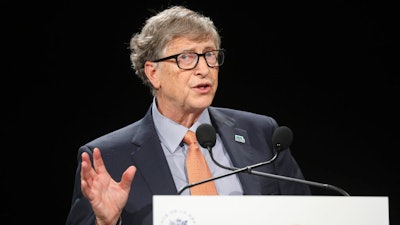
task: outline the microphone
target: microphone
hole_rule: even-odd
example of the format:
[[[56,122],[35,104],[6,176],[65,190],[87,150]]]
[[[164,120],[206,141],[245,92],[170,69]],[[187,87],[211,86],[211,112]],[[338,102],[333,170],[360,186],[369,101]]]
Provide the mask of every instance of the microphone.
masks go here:
[[[276,128],[272,136],[272,141],[274,149],[278,152],[289,147],[291,145],[293,138],[293,133],[291,129],[286,126],[281,126]],[[209,151],[215,146],[216,140],[216,132],[213,126],[204,123],[199,126],[196,131],[196,137],[200,145],[204,148],[208,149]]]
[[[204,123],[199,126],[196,131],[196,137],[198,142],[201,146],[209,151],[211,158],[215,164],[222,168],[233,171],[240,169],[235,167],[229,167],[222,165],[218,162],[217,162],[213,156],[212,147],[214,147],[216,142],[216,132],[213,126]],[[276,128],[272,136],[273,148],[275,152],[274,156],[270,160],[254,165],[257,167],[268,164],[272,163],[277,157],[280,151],[287,149],[291,145],[293,138],[293,133],[291,129],[285,126],[281,126]]]
[[[280,126],[275,129],[273,135],[272,134],[272,139],[273,147],[275,151],[279,152],[283,150],[288,148],[291,144],[293,140],[293,133],[291,129],[289,127],[285,126]]]
[[[213,157],[212,152],[212,148],[215,144],[216,140],[216,134],[215,130],[211,125],[207,124],[201,124],[196,131],[196,136],[200,145],[204,148],[207,148],[213,161],[219,166],[225,169],[231,170],[233,171],[219,176],[207,179],[184,186],[178,193],[179,196],[185,189],[198,185],[238,173],[245,172],[255,175],[276,179],[300,183],[325,189],[330,190],[336,191],[344,196],[351,196],[344,190],[336,186],[312,181],[278,175],[256,171],[253,170],[253,169],[266,164],[273,162],[281,151],[289,147],[293,139],[293,133],[289,127],[283,126],[276,128],[272,136],[272,140],[273,146],[275,153],[273,157],[268,161],[256,164],[241,168],[231,167],[224,166],[218,163]]]
[[[198,142],[201,146],[209,151],[211,158],[216,165],[222,168],[233,171],[216,177],[214,177],[197,182],[189,184],[185,186],[178,191],[178,195],[188,188],[228,176],[238,173],[243,172],[247,172],[252,174],[261,175],[255,173],[258,171],[252,171],[252,169],[265,165],[272,163],[277,157],[280,151],[289,147],[292,141],[293,135],[289,127],[283,126],[276,128],[273,134],[272,138],[272,142],[274,147],[275,153],[273,157],[270,160],[242,168],[230,167],[225,166],[216,161],[213,156],[212,149],[215,145],[216,141],[216,132],[213,126],[204,123],[199,126],[196,130],[196,137]]]

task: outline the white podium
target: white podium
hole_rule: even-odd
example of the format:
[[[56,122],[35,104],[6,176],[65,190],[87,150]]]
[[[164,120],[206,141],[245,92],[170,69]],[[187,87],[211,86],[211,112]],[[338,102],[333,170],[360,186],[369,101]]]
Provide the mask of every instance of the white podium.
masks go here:
[[[160,195],[153,196],[153,224],[156,225],[389,225],[389,206],[388,197],[377,197],[324,196],[188,196],[170,195],[166,196]]]

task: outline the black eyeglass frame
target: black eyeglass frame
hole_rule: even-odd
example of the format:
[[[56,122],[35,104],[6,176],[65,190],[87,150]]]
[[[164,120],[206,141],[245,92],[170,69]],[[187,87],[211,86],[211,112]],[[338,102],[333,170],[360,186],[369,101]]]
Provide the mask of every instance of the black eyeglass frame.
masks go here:
[[[158,62],[165,61],[169,59],[175,59],[176,65],[177,63],[178,68],[185,70],[190,70],[195,68],[198,64],[200,57],[203,56],[206,62],[207,66],[214,68],[221,67],[219,66],[223,65],[225,56],[225,49],[216,49],[218,50],[213,50],[207,51],[201,54],[194,52],[185,52],[169,56],[155,60],[151,61],[154,62]],[[178,60],[178,56],[183,55],[181,54],[186,54],[188,53],[192,53],[197,55],[198,56],[196,62],[192,68],[181,68],[179,65]],[[211,52],[218,52],[217,57],[219,58],[221,55],[222,53],[222,60],[217,66],[213,66],[209,65],[207,60],[205,56],[208,52],[209,54]],[[217,62],[219,62],[219,59],[217,59]]]

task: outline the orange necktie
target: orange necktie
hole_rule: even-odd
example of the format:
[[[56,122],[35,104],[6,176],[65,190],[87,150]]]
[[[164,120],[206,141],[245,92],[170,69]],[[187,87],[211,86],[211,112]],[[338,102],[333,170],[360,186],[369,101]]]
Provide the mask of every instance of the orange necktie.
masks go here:
[[[189,130],[186,134],[183,140],[189,146],[186,158],[186,164],[188,176],[189,183],[193,183],[201,181],[212,177],[210,170],[204,157],[197,143],[196,136],[194,132]],[[217,195],[217,193],[214,181],[210,181],[199,185],[194,186],[190,188],[191,195]]]

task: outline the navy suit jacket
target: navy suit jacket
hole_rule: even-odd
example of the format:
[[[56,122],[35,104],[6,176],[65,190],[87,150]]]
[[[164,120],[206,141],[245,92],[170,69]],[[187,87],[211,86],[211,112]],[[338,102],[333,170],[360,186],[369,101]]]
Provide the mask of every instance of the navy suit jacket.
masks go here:
[[[105,165],[109,173],[116,181],[120,180],[123,172],[131,165],[135,165],[137,169],[132,185],[128,201],[122,213],[122,225],[152,225],[152,195],[176,195],[178,191],[175,186],[174,181],[155,129],[150,107],[147,113],[141,120],[98,138],[80,147],[78,154],[78,167],[76,171],[75,183],[70,211],[65,225],[95,225],[95,218],[90,204],[82,194],[80,186],[80,167],[82,151],[91,154],[94,147],[100,148]],[[266,116],[238,110],[214,107],[208,107],[213,127],[220,136],[234,166],[240,168],[266,161],[272,158],[274,154],[271,141],[273,132],[278,125],[273,118]],[[253,175],[248,173],[239,173],[238,175],[245,195],[311,195],[308,185],[301,184]],[[304,179],[301,170],[292,155],[289,148],[280,153],[274,163],[259,167],[255,170],[263,172]],[[238,142],[234,140],[235,135],[240,135],[244,137],[245,143]]]

